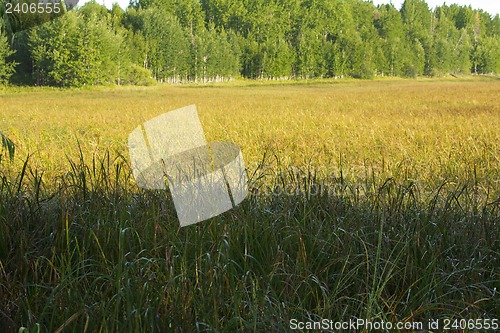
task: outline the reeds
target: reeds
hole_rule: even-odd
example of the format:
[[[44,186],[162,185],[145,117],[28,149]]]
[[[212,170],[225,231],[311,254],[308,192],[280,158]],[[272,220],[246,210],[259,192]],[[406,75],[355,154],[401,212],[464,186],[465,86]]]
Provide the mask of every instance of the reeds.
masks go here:
[[[3,175],[0,190],[0,296],[0,323],[6,332],[16,331],[21,327],[42,331],[162,331],[188,332],[199,331],[238,332],[257,331],[289,332],[291,319],[302,321],[327,319],[335,321],[363,318],[370,320],[427,322],[430,318],[494,318],[499,305],[498,286],[500,215],[498,198],[479,196],[480,181],[473,179],[464,183],[446,183],[427,194],[414,182],[396,178],[363,180],[358,184],[349,183],[340,173],[319,178],[312,167],[296,168],[265,164],[276,157],[271,150],[252,174],[249,197],[237,208],[200,224],[180,229],[172,202],[167,192],[142,190],[132,185],[130,168],[123,157],[106,153],[87,161],[83,158],[68,161],[68,171],[60,177],[57,187],[46,188],[43,174],[31,168],[27,159],[19,175],[11,181]],[[281,189],[284,185],[295,190],[285,193]]]

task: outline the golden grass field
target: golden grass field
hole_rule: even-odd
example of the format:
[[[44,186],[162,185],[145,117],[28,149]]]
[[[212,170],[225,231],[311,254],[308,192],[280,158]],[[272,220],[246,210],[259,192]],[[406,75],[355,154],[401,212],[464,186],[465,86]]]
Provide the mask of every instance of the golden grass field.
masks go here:
[[[282,165],[311,166],[323,168],[327,171],[338,170],[341,163],[345,176],[360,177],[368,168],[382,176],[418,180],[437,187],[443,180],[461,180],[476,177],[490,180],[493,188],[498,188],[500,157],[500,80],[411,80],[389,79],[371,81],[318,81],[307,84],[273,83],[269,84],[240,82],[209,86],[180,86],[124,87],[71,90],[45,89],[12,89],[0,93],[0,127],[17,145],[16,166],[31,153],[31,165],[43,170],[47,180],[68,168],[66,155],[73,158],[79,151],[78,140],[85,154],[101,153],[105,150],[118,151],[128,158],[126,147],[128,133],[144,121],[170,110],[195,103],[208,141],[233,141],[241,147],[250,172],[261,161],[266,149],[276,156]]]
[[[2,160],[0,169],[0,331],[63,332],[289,332],[291,319],[307,321],[325,318],[337,322],[360,318],[386,322],[425,323],[449,320],[498,324],[500,180],[500,80],[476,77],[467,79],[388,79],[367,81],[261,82],[238,81],[227,84],[199,86],[108,87],[68,90],[41,88],[8,88],[0,91],[0,130],[17,144],[14,163]],[[250,177],[250,195],[236,208],[191,227],[180,228],[173,202],[165,191],[143,190],[132,184],[126,144],[129,132],[147,119],[189,104],[196,104],[207,141],[231,141],[241,146]]]

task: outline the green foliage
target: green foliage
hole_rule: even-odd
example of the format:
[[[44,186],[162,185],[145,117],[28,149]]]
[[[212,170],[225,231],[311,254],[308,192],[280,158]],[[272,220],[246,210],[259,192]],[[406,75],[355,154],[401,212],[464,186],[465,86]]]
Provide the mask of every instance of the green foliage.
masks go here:
[[[475,71],[479,73],[500,73],[500,39],[497,37],[484,36],[479,38],[475,45],[474,62]]]
[[[131,60],[129,47],[134,45],[134,34],[128,35],[124,29],[116,26],[116,21],[103,7],[91,2],[82,7],[79,12],[70,12],[60,19],[33,30],[29,36],[29,42],[33,64],[33,70],[36,83],[40,85],[48,84],[66,87],[103,84],[120,84],[124,82],[142,82],[145,75],[144,71],[138,72]],[[137,78],[130,77],[134,73],[141,76]]]
[[[128,84],[133,85],[148,86],[153,85],[157,82],[151,77],[151,72],[147,69],[141,66],[133,64],[127,67],[125,72],[121,74],[120,79],[121,84]]]
[[[1,132],[0,133],[1,144],[0,148],[3,150],[7,150],[9,158],[12,160],[14,158],[15,150],[15,146],[13,142],[6,136]],[[2,160],[3,155],[1,153],[1,149],[0,152],[0,163]]]
[[[58,3],[58,11],[53,10],[49,13],[48,11],[39,12],[38,10],[34,10],[39,2],[36,0],[25,0],[23,1],[3,0],[0,3],[0,31],[5,32],[10,37],[14,37],[14,35],[24,30],[30,29],[34,27],[42,24],[61,16],[66,12],[66,8],[63,4],[63,2]],[[28,10],[21,8],[16,10],[15,6],[10,12],[7,12],[7,5],[8,3],[16,5],[17,4],[21,4],[28,5]]]
[[[9,57],[15,52],[10,49],[7,39],[7,37],[2,34],[0,28],[0,85],[4,85],[4,84],[8,83],[10,77],[14,74],[16,65],[18,65],[13,61],[9,61]]]
[[[189,72],[189,40],[178,19],[167,11],[161,8],[155,7],[150,7],[142,12],[144,24],[144,35],[147,47],[147,63],[146,67],[150,68],[155,78],[159,81],[166,81],[170,80],[177,82],[187,79]]]
[[[147,70],[151,72],[150,76],[161,82],[201,82],[228,80],[240,76],[257,79],[343,77],[370,78],[380,75],[411,77],[455,74],[460,73],[499,73],[498,46],[500,39],[500,16],[492,17],[483,11],[456,5],[442,5],[431,11],[425,0],[406,0],[399,11],[392,4],[375,6],[369,2],[353,0],[284,1],[244,0],[219,0],[207,1],[185,0],[137,0],[125,12],[116,5],[109,10],[93,1],[54,22],[38,28],[29,34],[30,46],[17,46],[16,61],[21,63],[14,81],[30,83],[29,76],[39,85],[74,86],[142,82]],[[0,81],[12,73],[12,67],[1,65],[2,45],[0,42]],[[142,77],[130,79],[133,72]],[[7,29],[9,21],[3,20]]]

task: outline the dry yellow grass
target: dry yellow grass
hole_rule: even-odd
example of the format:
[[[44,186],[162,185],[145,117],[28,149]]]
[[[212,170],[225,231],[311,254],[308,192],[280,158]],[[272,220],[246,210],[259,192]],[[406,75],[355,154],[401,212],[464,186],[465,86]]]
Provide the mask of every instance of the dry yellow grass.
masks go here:
[[[317,82],[309,84],[257,84],[241,83],[212,86],[170,86],[101,88],[85,90],[23,89],[3,91],[0,95],[0,130],[4,130],[17,144],[17,164],[29,154],[33,154],[31,164],[45,171],[49,178],[67,169],[68,165],[65,155],[74,156],[78,153],[77,137],[85,154],[111,149],[126,154],[127,134],[140,123],[164,112],[190,104],[196,104],[208,141],[232,141],[241,146],[249,169],[254,168],[269,147],[283,165],[308,165],[337,170],[341,159],[347,173],[357,176],[368,166],[384,177],[397,176],[438,184],[444,179],[455,180],[470,179],[474,169],[477,177],[490,180],[493,187],[498,187],[500,134],[500,81],[378,80],[374,81]]]

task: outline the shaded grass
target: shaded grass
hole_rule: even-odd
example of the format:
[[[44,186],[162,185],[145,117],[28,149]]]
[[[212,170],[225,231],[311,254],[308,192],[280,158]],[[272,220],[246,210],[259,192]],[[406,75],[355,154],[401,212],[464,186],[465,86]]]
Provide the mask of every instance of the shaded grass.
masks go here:
[[[131,184],[129,167],[124,158],[107,153],[87,161],[83,158],[68,161],[69,170],[59,178],[57,190],[45,187],[44,176],[30,167],[28,159],[16,180],[1,176],[0,199],[0,294],[3,301],[0,307],[0,324],[7,331],[39,325],[43,331],[141,331],[287,332],[290,319],[308,320],[361,318],[390,321],[426,321],[431,318],[495,318],[500,304],[497,290],[499,282],[499,199],[480,196],[476,188],[482,184],[473,179],[465,183],[444,183],[432,193],[423,193],[416,183],[396,178],[365,180],[358,184],[351,183],[339,173],[326,179],[317,177],[314,168],[283,168],[274,154],[268,154],[250,179],[251,195],[238,208],[194,226],[180,229],[171,199],[166,192],[140,190]],[[294,190],[284,193],[283,184]]]

